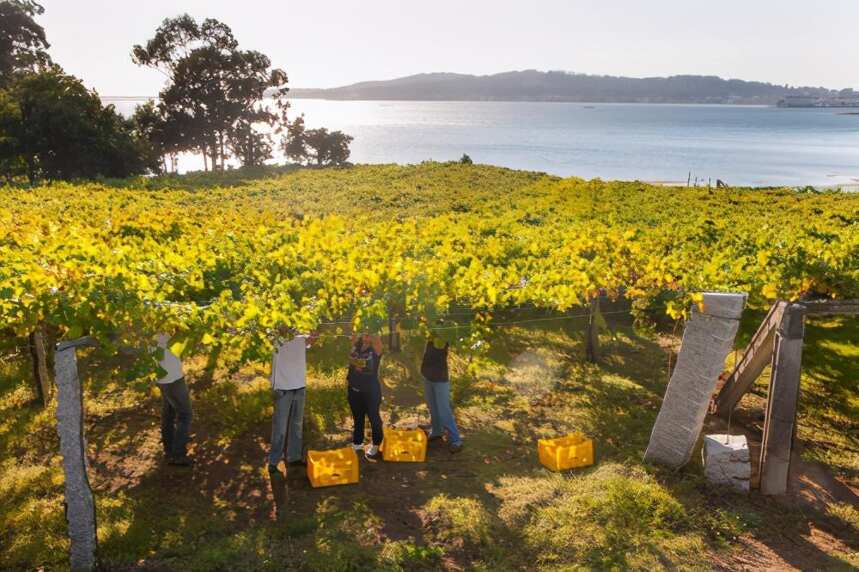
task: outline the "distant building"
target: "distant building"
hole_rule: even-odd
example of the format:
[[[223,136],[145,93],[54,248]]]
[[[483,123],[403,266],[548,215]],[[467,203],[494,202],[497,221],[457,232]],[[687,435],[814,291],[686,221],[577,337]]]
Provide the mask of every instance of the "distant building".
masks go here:
[[[778,102],[778,107],[793,108],[850,108],[854,107],[859,108],[859,94],[851,90],[838,96],[787,95]]]

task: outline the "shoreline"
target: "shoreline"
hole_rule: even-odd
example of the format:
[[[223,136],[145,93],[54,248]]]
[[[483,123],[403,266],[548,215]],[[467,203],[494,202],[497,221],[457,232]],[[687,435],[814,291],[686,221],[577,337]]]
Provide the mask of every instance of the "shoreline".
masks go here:
[[[728,188],[745,188],[756,189],[779,188],[786,188],[803,189],[811,187],[819,191],[832,191],[840,189],[843,192],[859,192],[859,181],[842,184],[826,184],[822,185],[818,184],[796,185],[773,185],[769,186],[765,185],[757,186],[735,185],[728,185]],[[641,183],[662,187],[685,187],[694,188],[696,185],[687,185],[686,181],[654,180],[645,180]],[[699,184],[696,188],[701,188],[708,186]],[[717,189],[716,185],[711,185],[711,189]]]

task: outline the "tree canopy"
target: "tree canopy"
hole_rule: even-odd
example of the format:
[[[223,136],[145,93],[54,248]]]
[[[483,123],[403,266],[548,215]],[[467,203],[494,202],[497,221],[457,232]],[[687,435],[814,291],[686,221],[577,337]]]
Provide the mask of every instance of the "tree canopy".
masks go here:
[[[41,179],[69,179],[105,177],[124,177],[145,172],[154,166],[148,160],[151,155],[144,142],[135,135],[132,122],[120,116],[112,106],[103,106],[97,94],[87,89],[79,79],[65,73],[56,65],[44,70],[19,76],[5,91],[0,92],[0,166],[8,178],[25,175],[31,182]]]
[[[208,18],[199,24],[188,14],[165,20],[147,44],[134,46],[131,57],[135,63],[161,70],[169,80],[161,92],[158,110],[165,122],[178,126],[170,134],[170,147],[178,151],[198,151],[210,159],[213,169],[223,168],[228,149],[232,149],[245,163],[256,164],[270,156],[269,133],[255,130],[257,125],[267,127],[269,131],[275,131],[286,110],[287,75],[283,70],[272,68],[270,59],[260,52],[241,49],[227,24]],[[273,98],[273,108],[263,102],[266,96]]]
[[[186,152],[202,153],[206,167],[221,171],[229,155],[238,158],[244,166],[260,166],[273,157],[275,139],[287,126],[295,136],[292,143],[281,142],[289,155],[317,165],[346,163],[351,136],[323,129],[305,130],[302,118],[291,126],[287,120],[287,74],[273,65],[267,56],[257,51],[241,49],[229,26],[212,18],[199,22],[187,14],[164,20],[146,43],[132,47],[132,62],[159,70],[168,78],[156,101],[137,107],[131,119],[121,116],[112,105],[104,106],[97,93],[86,88],[80,79],[66,73],[49,59],[46,32],[34,19],[45,11],[35,0],[0,0],[0,176],[11,182],[26,177],[31,183],[40,180],[118,177],[175,169],[178,154]]]
[[[349,144],[353,141],[353,137],[340,131],[330,131],[326,128],[306,129],[302,115],[289,124],[286,135],[282,140],[282,149],[288,157],[299,162],[313,163],[318,166],[327,165],[342,165],[348,162],[350,154]]]
[[[34,71],[40,66],[44,66],[50,63],[50,58],[45,50],[49,47],[44,28],[35,22],[34,17],[43,13],[45,9],[39,4],[31,0],[5,0],[0,2],[0,89],[8,84],[15,73],[24,70]]]

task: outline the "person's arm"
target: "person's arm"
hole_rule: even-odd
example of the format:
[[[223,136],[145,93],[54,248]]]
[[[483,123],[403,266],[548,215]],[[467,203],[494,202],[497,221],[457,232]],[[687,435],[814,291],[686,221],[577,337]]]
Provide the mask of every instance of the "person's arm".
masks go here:
[[[278,348],[276,346],[275,349],[272,353],[271,365],[270,382],[272,389],[275,389],[276,377],[276,368]]]
[[[316,330],[308,334],[305,334],[306,346],[308,348],[312,347],[316,341],[319,337],[319,334]]]

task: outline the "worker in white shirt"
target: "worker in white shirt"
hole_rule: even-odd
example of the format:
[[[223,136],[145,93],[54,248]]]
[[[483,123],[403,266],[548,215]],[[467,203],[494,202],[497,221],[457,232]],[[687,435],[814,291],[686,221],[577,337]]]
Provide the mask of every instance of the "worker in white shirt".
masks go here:
[[[305,401],[306,377],[306,349],[311,346],[317,336],[300,334],[285,341],[280,340],[276,343],[272,363],[271,382],[274,405],[274,412],[272,422],[271,448],[268,457],[268,468],[270,472],[276,472],[279,463],[283,457],[284,445],[288,433],[288,442],[286,446],[286,462],[288,466],[304,465],[302,443],[303,414]]]
[[[171,352],[168,346],[169,336],[162,334],[157,337],[157,347],[164,351],[159,361],[161,368],[166,372],[157,382],[162,398],[161,427],[162,443],[168,464],[182,466],[191,466],[194,460],[188,457],[186,448],[189,437],[190,424],[193,416],[188,388],[185,382],[182,364],[180,358]]]

